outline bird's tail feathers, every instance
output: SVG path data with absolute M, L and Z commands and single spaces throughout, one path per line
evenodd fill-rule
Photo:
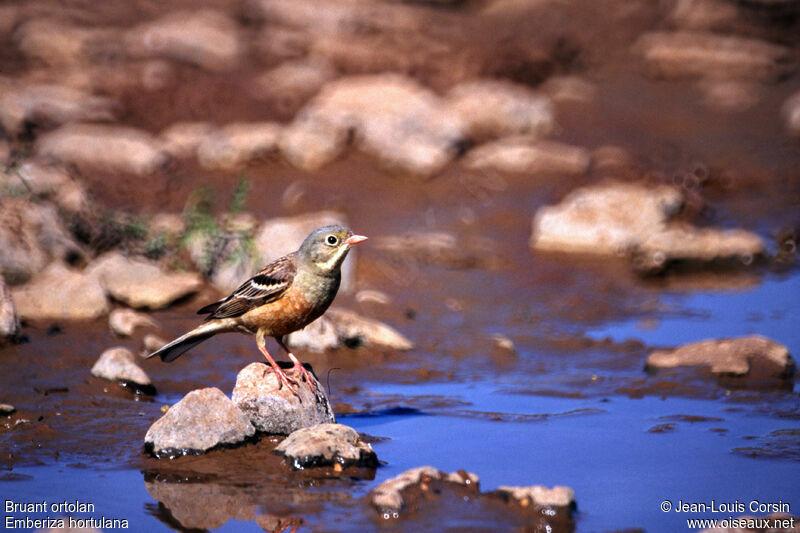
M 176 359 L 190 349 L 218 333 L 230 331 L 230 327 L 223 322 L 216 321 L 214 322 L 207 322 L 179 337 L 152 353 L 145 357 L 148 359 L 159 355 L 164 362 L 170 362 Z

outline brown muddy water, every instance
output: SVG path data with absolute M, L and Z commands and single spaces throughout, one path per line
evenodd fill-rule
M 466 244 L 465 259 L 442 263 L 384 256 L 367 242 L 358 249 L 357 287 L 386 292 L 391 304 L 361 303 L 341 294 L 335 303 L 386 321 L 417 344 L 407 354 L 361 347 L 321 353 L 297 351 L 327 386 L 338 421 L 370 437 L 382 466 L 373 471 L 292 471 L 270 452 L 279 440 L 266 437 L 241 447 L 173 460 L 157 460 L 144 454 L 143 437 L 162 410 L 193 389 L 214 385 L 230 395 L 239 369 L 260 357 L 252 339 L 237 335 L 215 337 L 170 366 L 153 359 L 142 364 L 159 391 L 151 398 L 92 377 L 88 370 L 103 350 L 120 343 L 138 352 L 141 339 L 119 340 L 110 333 L 106 321 L 25 324 L 23 343 L 0 349 L 0 400 L 14 404 L 18 412 L 0 420 L 0 491 L 5 502 L 92 503 L 95 511 L 70 513 L 77 518 L 126 519 L 133 531 L 283 531 L 296 526 L 302 531 L 534 531 L 523 514 L 446 494 L 405 518 L 383 520 L 364 499 L 377 484 L 414 466 L 429 465 L 448 472 L 463 469 L 479 475 L 482 492 L 504 485 L 566 485 L 574 489 L 578 508 L 566 531 L 687 531 L 686 519 L 766 514 L 749 503 L 787 503 L 791 514 L 800 517 L 800 395 L 795 378 L 760 381 L 719 378 L 699 369 L 645 372 L 645 358 L 652 349 L 707 339 L 759 333 L 787 346 L 795 358 L 800 354 L 800 273 L 793 261 L 759 266 L 745 272 L 677 273 L 654 279 L 638 278 L 623 260 L 576 258 L 531 252 L 528 243 L 535 209 L 596 178 L 491 174 L 466 171 L 456 162 L 432 179 L 420 180 L 387 173 L 366 156 L 352 153 L 315 173 L 301 172 L 278 160 L 245 169 L 251 188 L 245 208 L 261 219 L 333 208 L 346 214 L 354 231 L 376 238 L 416 229 L 453 232 Z M 694 223 L 748 228 L 775 244 L 778 234 L 800 228 L 800 143 L 786 135 L 778 118 L 781 103 L 800 87 L 797 77 L 762 87 L 759 104 L 738 113 L 723 113 L 703 106 L 694 84 L 647 80 L 618 51 L 627 26 L 606 59 L 592 47 L 603 40 L 597 29 L 577 39 L 586 62 L 572 66 L 597 85 L 594 102 L 559 106 L 557 140 L 593 148 L 611 144 L 623 146 L 638 159 L 643 181 L 669 182 L 700 169 L 714 177 L 702 189 Z M 220 121 L 282 118 L 265 104 L 249 107 L 237 100 L 236 77 L 217 81 L 211 96 L 208 75 L 185 68 L 173 93 L 126 94 L 126 122 L 155 132 L 177 120 L 209 118 Z M 118 176 L 82 168 L 80 177 L 103 207 L 143 214 L 180 211 L 194 189 L 211 185 L 225 201 L 240 177 L 237 173 L 208 172 L 185 162 L 148 177 Z M 220 295 L 211 288 L 154 316 L 165 339 L 196 325 L 195 310 Z M 662 511 L 664 503 L 744 503 L 745 513 Z M 129 23 L 143 14 L 117 6 L 83 18 Z M 593 21 L 596 11 L 565 23 L 565 33 Z M 24 65 L 8 50 L 0 58 L 16 70 Z M 513 341 L 514 350 L 506 350 L 492 339 L 498 335 Z M 653 17 L 641 16 L 630 23 L 648 28 Z M 183 90 L 191 109 L 174 105 Z M 71 514 L 47 512 L 30 518 Z M 161 9 L 147 2 L 147 14 Z

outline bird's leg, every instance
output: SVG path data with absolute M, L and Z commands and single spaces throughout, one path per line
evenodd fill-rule
M 259 349 L 264 355 L 278 378 L 279 382 L 279 388 L 285 384 L 289 390 L 291 390 L 296 396 L 298 395 L 296 387 L 297 382 L 287 376 L 278 365 L 266 349 L 265 340 L 265 335 L 262 329 L 258 329 L 256 336 L 257 344 Z
M 276 340 L 281 347 L 285 350 L 288 356 L 294 364 L 295 371 L 300 373 L 304 380 L 310 385 L 314 384 L 316 388 L 316 382 L 308 372 L 303 366 L 299 360 L 295 357 L 284 343 L 282 339 L 276 337 Z

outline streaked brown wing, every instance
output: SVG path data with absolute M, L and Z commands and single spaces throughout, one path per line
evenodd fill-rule
M 206 320 L 218 318 L 228 318 L 240 316 L 252 309 L 279 298 L 290 286 L 296 274 L 295 254 L 291 253 L 271 263 L 241 285 L 229 296 L 219 301 L 204 307 L 198 311 L 198 314 L 210 313 Z

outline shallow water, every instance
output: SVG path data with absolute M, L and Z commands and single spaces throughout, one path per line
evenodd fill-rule
M 272 453 L 273 439 L 169 462 L 144 455 L 143 436 L 162 411 L 193 389 L 214 385 L 230 395 L 239 369 L 260 358 L 252 339 L 236 335 L 215 337 L 172 365 L 150 360 L 142 364 L 159 391 L 155 398 L 142 397 L 88 375 L 101 351 L 118 344 L 139 351 L 140 337 L 123 341 L 112 336 L 105 321 L 31 324 L 22 330 L 28 342 L 0 349 L 0 400 L 14 404 L 19 412 L 0 422 L 0 492 L 3 500 L 93 503 L 95 512 L 76 516 L 126 519 L 133 531 L 191 530 L 262 531 L 300 524 L 303 531 L 530 531 L 524 518 L 506 509 L 444 495 L 424 511 L 384 522 L 364 498 L 381 481 L 412 467 L 430 465 L 445 471 L 464 469 L 479 475 L 483 492 L 504 485 L 568 485 L 576 491 L 575 530 L 589 532 L 639 528 L 652 532 L 687 531 L 686 518 L 724 518 L 752 513 L 682 513 L 661 511 L 661 502 L 788 502 L 791 515 L 800 516 L 800 398 L 796 378 L 756 383 L 714 376 L 700 368 L 647 373 L 643 367 L 649 350 L 712 338 L 762 334 L 786 345 L 797 360 L 800 349 L 800 274 L 796 266 L 761 266 L 748 271 L 638 278 L 623 260 L 553 256 L 530 252 L 531 219 L 538 207 L 558 201 L 571 189 L 608 178 L 675 184 L 699 169 L 708 179 L 683 190 L 692 199 L 686 217 L 694 223 L 751 229 L 772 243 L 779 231 L 798 229 L 800 143 L 786 135 L 780 116 L 781 103 L 800 88 L 798 76 L 757 87 L 758 105 L 733 113 L 708 108 L 693 81 L 649 80 L 630 56 L 629 46 L 636 35 L 666 25 L 667 2 L 622 2 L 606 5 L 590 1 L 553 3 L 556 15 L 542 19 L 535 8 L 514 19 L 460 25 L 482 1 L 444 8 L 437 16 L 455 16 L 453 51 L 467 42 L 485 50 L 475 56 L 493 67 L 506 48 L 495 49 L 497 34 L 523 49 L 541 33 L 545 39 L 533 48 L 554 44 L 579 51 L 575 62 L 553 65 L 586 81 L 597 90 L 592 102 L 559 104 L 556 140 L 592 149 L 613 144 L 630 153 L 636 165 L 623 175 L 594 173 L 585 176 L 517 175 L 470 171 L 457 161 L 429 181 L 394 175 L 363 155 L 352 152 L 313 174 L 299 171 L 282 161 L 263 161 L 242 171 L 252 185 L 244 208 L 260 220 L 333 208 L 346 214 L 354 231 L 374 237 L 358 249 L 357 288 L 384 291 L 392 304 L 357 304 L 352 295 L 339 295 L 337 303 L 394 325 L 417 344 L 412 352 L 398 353 L 362 348 L 319 354 L 298 352 L 328 387 L 338 420 L 369 436 L 383 465 L 374 472 L 292 472 Z M 125 113 L 120 122 L 156 132 L 180 120 L 210 120 L 220 123 L 276 119 L 274 106 L 247 96 L 244 82 L 267 67 L 255 60 L 234 73 L 219 75 L 175 64 L 178 81 L 163 91 L 126 90 L 120 97 Z M 149 176 L 122 176 L 82 167 L 77 174 L 102 209 L 123 209 L 135 214 L 180 213 L 194 190 L 214 186 L 222 210 L 239 177 L 239 172 L 206 171 L 191 159 Z M 380 238 L 412 230 L 451 232 L 468 248 L 456 262 L 388 257 L 373 246 Z M 59 16 L 99 25 L 131 25 L 184 4 L 125 2 L 90 11 L 71 6 Z M 209 290 L 154 315 L 166 339 L 196 325 L 196 309 L 220 296 Z M 22 75 L 30 67 L 9 40 L 0 60 Z M 493 334 L 513 340 L 513 352 L 497 346 Z M 239 16 L 239 2 L 218 2 L 220 8 Z M 797 47 L 787 25 L 780 34 Z
M 341 352 L 314 362 L 317 371 L 326 366 L 343 368 L 330 373 L 329 382 L 339 421 L 377 439 L 373 446 L 384 465 L 369 478 L 295 478 L 259 445 L 213 452 L 210 464 L 183 458 L 164 469 L 158 461 L 144 458 L 139 444 L 127 442 L 119 449 L 118 439 L 139 440 L 162 403 L 176 402 L 190 385 L 167 382 L 155 402 L 136 402 L 127 392 L 113 394 L 123 422 L 133 424 L 119 433 L 102 431 L 58 450 L 53 458 L 40 457 L 43 466 L 25 466 L 26 445 L 15 442 L 21 460 L 0 481 L 4 496 L 15 501 L 78 501 L 94 503 L 96 511 L 88 516 L 127 519 L 134 530 L 184 529 L 177 517 L 194 516 L 197 496 L 184 490 L 206 490 L 207 504 L 225 509 L 200 524 L 222 531 L 260 531 L 258 516 L 302 517 L 306 528 L 315 531 L 506 530 L 518 527 L 513 516 L 489 513 L 474 503 L 443 500 L 439 511 L 383 523 L 362 499 L 374 485 L 405 470 L 425 464 L 447 471 L 465 469 L 479 475 L 482 492 L 504 485 L 566 485 L 574 488 L 578 505 L 574 520 L 578 531 L 606 531 L 637 527 L 656 532 L 684 530 L 686 519 L 738 516 L 744 513 L 660 511 L 661 502 L 713 503 L 788 502 L 792 511 L 800 504 L 800 412 L 796 387 L 791 380 L 782 387 L 754 390 L 745 386 L 731 389 L 704 372 L 684 369 L 650 376 L 643 369 L 644 345 L 625 342 L 632 337 L 649 346 L 670 346 L 711 337 L 757 332 L 769 335 L 798 353 L 798 336 L 792 327 L 800 311 L 796 297 L 800 275 L 768 275 L 747 290 L 664 291 L 661 303 L 667 312 L 647 316 L 647 328 L 642 330 L 642 316 L 586 328 L 586 337 L 614 339 L 570 348 L 544 349 L 535 342 L 519 342 L 516 355 L 501 355 L 487 364 L 484 352 L 457 348 L 434 361 L 446 374 L 415 375 L 417 358 L 428 362 L 437 354 L 390 358 L 376 368 Z M 240 362 L 227 360 L 208 361 L 208 354 L 195 354 L 196 368 L 181 366 L 185 378 L 201 381 L 216 366 L 218 387 L 231 386 Z M 160 505 L 147 490 L 145 472 L 157 472 L 175 491 Z M 238 467 L 224 466 L 244 462 L 252 469 L 265 460 L 273 461 L 261 477 L 243 478 Z M 233 345 L 247 344 L 246 337 L 224 337 Z M 116 453 L 104 453 L 103 434 Z M 93 424 L 82 422 L 83 431 L 92 431 Z M 69 327 L 56 340 L 73 335 Z M 748 309 L 758 309 L 763 318 L 755 317 Z M 95 390 L 89 396 L 108 396 Z M 155 365 L 152 371 L 170 371 Z M 95 409 L 95 416 L 109 416 Z
M 587 333 L 590 337 L 598 339 L 608 337 L 618 342 L 630 339 L 636 339 L 650 346 L 672 346 L 714 338 L 733 337 L 756 334 L 768 337 L 787 346 L 792 354 L 800 353 L 800 307 L 796 304 L 800 293 L 800 278 L 796 275 L 774 275 L 763 276 L 748 287 L 691 293 L 665 291 L 662 295 L 664 306 L 675 308 L 677 312 L 669 316 L 656 317 L 648 322 L 647 317 L 606 324 L 599 328 L 593 328 Z

